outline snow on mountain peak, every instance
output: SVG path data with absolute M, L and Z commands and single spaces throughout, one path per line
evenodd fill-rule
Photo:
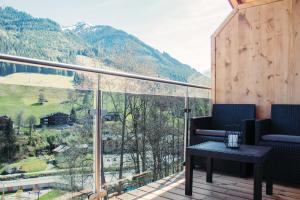
M 77 31 L 84 30 L 89 28 L 93 26 L 92 25 L 88 23 L 84 22 L 79 22 L 71 26 L 68 26 L 62 27 L 62 30 L 66 30 Z

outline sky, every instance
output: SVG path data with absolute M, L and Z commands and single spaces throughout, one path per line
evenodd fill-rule
M 70 26 L 80 22 L 86 22 L 93 25 L 109 25 L 115 28 L 123 30 L 137 37 L 147 44 L 163 52 L 167 52 L 173 57 L 184 63 L 189 65 L 201 72 L 206 72 L 210 70 L 210 58 L 210 37 L 217 28 L 228 15 L 232 9 L 227 0 L 0 0 L 0 6 L 11 6 L 17 9 L 28 13 L 35 17 L 49 18 L 57 22 L 63 26 Z

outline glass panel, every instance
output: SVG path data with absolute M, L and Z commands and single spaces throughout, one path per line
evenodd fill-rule
M 0 180 L 0 192 L 4 191 L 10 199 L 35 199 L 39 196 L 60 197 L 67 199 L 74 197 L 84 197 L 84 194 L 93 189 L 94 172 L 93 167 L 94 156 L 93 152 L 94 146 L 93 136 L 94 132 L 94 113 L 95 101 L 94 78 L 92 74 L 54 69 L 12 64 L 1 62 L 0 67 Z
M 108 191 L 110 196 L 117 195 L 137 188 L 151 182 L 183 170 L 184 117 L 184 101 L 185 87 L 146 81 L 102 75 L 101 78 L 102 102 L 102 116 L 103 124 L 102 129 L 103 137 L 103 161 L 105 182 L 104 186 Z
M 185 102 L 187 93 L 191 111 L 190 116 L 204 116 L 210 113 L 210 95 L 208 90 L 190 88 L 148 81 L 105 75 L 98 75 L 76 71 L 68 71 L 51 68 L 11 64 L 1 62 L 0 68 L 0 190 L 5 192 L 11 198 L 36 198 L 43 195 L 61 197 L 65 199 L 78 198 L 86 199 L 86 194 L 95 189 L 95 169 L 94 151 L 96 144 L 96 95 L 100 93 L 101 122 L 102 146 L 102 154 L 96 160 L 100 159 L 102 168 L 100 173 L 103 188 L 107 189 L 110 197 L 132 190 L 175 173 L 181 173 L 183 169 L 185 129 Z
M 197 117 L 210 116 L 211 112 L 212 103 L 211 102 L 211 90 L 205 89 L 193 88 L 189 87 L 188 89 L 189 105 L 190 110 L 191 108 L 190 117 Z

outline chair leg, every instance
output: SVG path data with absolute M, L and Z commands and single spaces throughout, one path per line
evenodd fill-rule
M 256 200 L 261 200 L 262 198 L 262 166 L 259 162 L 258 164 L 255 164 L 254 169 L 254 192 L 253 196 L 254 195 L 253 199 Z
M 273 193 L 273 181 L 269 178 L 267 178 L 266 183 L 266 194 L 268 195 L 272 195 Z
M 190 196 L 192 195 L 193 179 L 193 159 L 191 155 L 187 153 L 186 159 L 185 172 L 185 194 Z
M 207 164 L 206 162 L 207 166 L 206 169 L 207 173 L 206 178 L 206 182 L 212 183 L 213 169 L 213 159 L 211 157 L 207 157 Z
M 245 163 L 240 163 L 240 177 L 242 178 L 246 178 L 247 176 L 247 164 Z

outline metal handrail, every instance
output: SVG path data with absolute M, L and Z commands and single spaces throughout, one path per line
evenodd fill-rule
M 140 75 L 130 73 L 108 70 L 104 69 L 100 69 L 96 67 L 90 67 L 72 64 L 68 64 L 36 59 L 5 54 L 0 54 L 0 61 L 11 63 L 42 67 L 48 67 L 61 69 L 68 70 L 74 70 L 99 74 L 102 74 L 115 76 L 135 79 L 156 82 L 182 86 L 186 86 L 185 103 L 185 109 L 188 110 L 189 106 L 189 101 L 188 94 L 189 88 L 196 88 L 200 89 L 211 90 L 211 87 L 204 86 L 176 81 L 158 78 Z M 97 87 L 98 86 L 96 95 L 95 106 L 97 111 L 96 120 L 97 121 L 96 125 L 94 143 L 95 161 L 94 159 L 95 164 L 94 166 L 95 174 L 94 185 L 95 183 L 94 191 L 96 196 L 99 197 L 106 195 L 106 193 L 102 188 L 102 179 L 101 175 L 102 163 L 101 165 L 102 143 L 101 118 L 98 116 L 101 116 L 101 91 L 99 87 L 99 75 Z M 186 147 L 188 139 L 188 124 L 189 114 L 188 111 L 185 115 L 184 146 Z
M 26 65 L 42 67 L 48 67 L 64 69 L 69 70 L 75 70 L 89 72 L 93 73 L 110 75 L 128 78 L 138 79 L 141 80 L 157 82 L 175 85 L 177 85 L 195 88 L 211 90 L 211 87 L 204 86 L 193 84 L 176 81 L 165 79 L 158 78 L 147 76 L 139 75 L 131 73 L 121 72 L 103 69 L 101 69 L 94 67 L 90 67 L 72 64 L 61 63 L 43 60 L 24 57 L 5 54 L 0 54 L 0 61 L 18 64 L 22 64 Z

